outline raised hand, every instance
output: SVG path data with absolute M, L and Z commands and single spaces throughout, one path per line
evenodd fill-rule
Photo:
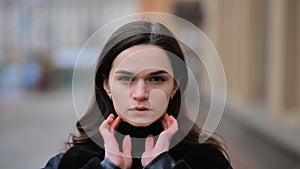
M 172 116 L 167 115 L 169 114 L 165 114 L 161 119 L 162 127 L 163 125 L 164 130 L 165 131 L 161 132 L 155 145 L 154 144 L 154 140 L 153 136 L 149 136 L 146 138 L 145 145 L 145 151 L 142 155 L 142 159 L 141 161 L 144 168 L 150 161 L 151 161 L 160 154 L 169 150 L 170 142 L 175 133 L 178 131 L 178 127 L 177 120 Z
M 110 114 L 107 119 L 103 122 L 99 128 L 99 130 L 104 139 L 105 157 L 107 158 L 116 165 L 120 167 L 122 169 L 126 169 L 131 168 L 132 163 L 131 150 L 131 140 L 129 136 L 125 136 L 125 137 L 123 141 L 123 151 L 122 153 L 119 149 L 119 145 L 115 137 L 114 132 L 117 127 L 120 123 L 122 118 L 118 117 L 117 116 L 116 120 L 113 114 Z

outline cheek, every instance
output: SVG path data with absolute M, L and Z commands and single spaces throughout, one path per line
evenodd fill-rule
M 167 93 L 159 89 L 155 89 L 151 91 L 150 94 L 149 100 L 152 108 L 155 109 L 156 112 L 160 113 L 164 113 L 166 110 L 168 106 L 169 98 L 168 100 L 169 96 L 169 95 L 168 91 Z
M 113 104 L 115 109 L 118 114 L 121 113 L 121 114 L 125 113 L 128 108 L 129 104 L 128 91 L 128 89 L 122 89 L 120 88 L 116 85 L 112 87 L 112 96 Z

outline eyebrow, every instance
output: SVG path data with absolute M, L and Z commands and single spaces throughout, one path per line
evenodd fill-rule
M 159 70 L 151 73 L 149 74 L 151 75 L 165 74 L 164 73 L 168 74 L 169 73 L 164 70 Z
M 167 71 L 163 70 L 157 70 L 159 71 L 152 72 L 148 75 L 154 76 L 153 75 L 163 74 L 167 73 L 165 74 L 169 74 Z M 121 74 L 134 75 L 133 73 L 128 71 L 123 70 L 120 70 L 116 71 L 116 73 Z
M 119 70 L 117 71 L 116 72 L 116 73 L 121 74 L 134 75 L 133 73 L 123 70 Z

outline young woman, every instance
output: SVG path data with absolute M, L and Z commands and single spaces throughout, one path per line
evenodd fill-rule
M 218 141 L 211 136 L 205 143 L 199 143 L 200 130 L 188 117 L 187 112 L 182 100 L 187 81 L 187 70 L 183 53 L 178 42 L 167 28 L 160 23 L 147 21 L 136 21 L 125 24 L 115 31 L 106 44 L 99 57 L 96 72 L 94 97 L 87 112 L 76 124 L 79 134 L 73 134 L 69 144 L 71 148 L 63 154 L 58 166 L 59 169 L 118 169 L 138 169 L 142 168 L 153 169 L 170 169 L 174 168 L 187 169 L 231 169 L 230 164 L 224 155 L 225 152 Z

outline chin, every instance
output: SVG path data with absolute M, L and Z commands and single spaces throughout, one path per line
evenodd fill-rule
M 145 123 L 137 122 L 129 121 L 125 120 L 125 121 L 133 126 L 138 127 L 146 127 L 154 123 L 155 122 L 149 122 Z

